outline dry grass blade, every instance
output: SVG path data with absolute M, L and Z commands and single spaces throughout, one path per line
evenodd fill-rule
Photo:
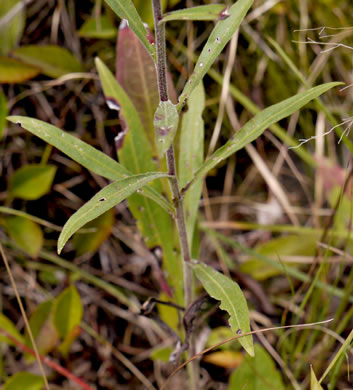
M 238 339 L 242 337 L 270 331 L 275 330 L 294 328 L 304 328 L 324 324 L 325 324 L 330 322 L 334 320 L 332 319 L 322 321 L 313 323 L 293 325 L 274 327 L 266 328 L 244 333 L 239 335 L 234 336 L 212 346 L 196 354 L 182 364 L 173 371 L 169 376 L 166 381 L 160 389 L 161 390 L 166 389 L 166 386 L 169 380 L 179 372 L 183 368 L 188 364 L 196 359 L 213 350 L 227 343 Z
M 38 350 L 31 330 L 28 319 L 21 300 L 16 284 L 14 279 L 6 255 L 0 242 L 0 253 L 2 257 L 12 285 L 15 293 L 16 298 L 18 302 L 22 316 L 31 341 L 36 358 L 39 365 L 40 371 L 43 378 L 44 383 L 46 390 L 50 390 L 49 386 Z

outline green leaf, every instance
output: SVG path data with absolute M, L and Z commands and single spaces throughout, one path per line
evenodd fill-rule
M 117 29 L 109 19 L 107 16 L 103 15 L 97 19 L 98 18 L 91 18 L 87 19 L 81 27 L 79 31 L 79 36 L 84 38 L 107 39 L 115 38 L 117 34 Z
M 27 46 L 22 46 L 14 50 L 12 53 L 15 57 L 30 65 L 40 68 L 41 73 L 53 78 L 57 78 L 69 73 L 79 72 L 83 71 L 83 68 L 79 61 L 65 48 L 53 45 L 29 45 Z
M 143 174 L 136 175 L 111 183 L 100 191 L 94 196 L 74 214 L 69 219 L 64 226 L 58 241 L 58 251 L 59 255 L 64 246 L 71 236 L 87 223 L 98 217 L 143 187 L 148 183 L 159 178 L 166 177 L 169 175 L 159 172 L 155 173 L 151 172 Z
M 169 101 L 161 101 L 155 113 L 154 118 L 154 122 L 156 142 L 157 147 L 160 158 L 164 155 L 171 145 L 174 139 L 178 126 L 179 116 L 175 105 Z
M 130 176 L 131 172 L 123 166 L 105 154 L 99 151 L 93 147 L 68 133 L 54 126 L 42 121 L 36 119 L 20 116 L 7 117 L 8 121 L 19 125 L 58 149 L 83 166 L 95 173 L 111 180 L 118 180 Z M 162 207 L 168 211 L 174 212 L 174 209 L 170 202 L 169 202 L 152 188 L 147 187 L 144 192 L 144 195 L 152 199 Z
M 25 14 L 24 7 L 21 7 L 19 11 L 15 13 L 13 17 L 8 19 L 8 22 L 0 27 L 0 55 L 7 55 L 11 49 L 13 49 L 18 43 L 23 33 L 24 28 L 25 24 Z M 21 0 L 1 0 L 0 5 L 0 19 L 7 17 L 12 10 L 19 4 Z
M 317 234 L 308 234 L 306 235 L 293 235 L 278 237 L 268 241 L 266 243 L 257 245 L 253 250 L 260 256 L 251 256 L 243 263 L 239 266 L 239 271 L 246 273 L 258 280 L 264 280 L 277 275 L 281 275 L 285 269 L 286 265 L 291 266 L 296 263 L 282 265 L 282 270 L 274 267 L 262 260 L 262 255 L 272 259 L 276 262 L 280 262 L 282 256 L 313 256 L 316 252 L 318 236 Z
M 8 319 L 4 314 L 0 313 L 0 328 L 4 330 L 11 336 L 18 341 L 23 344 L 24 343 L 24 339 L 22 335 L 19 332 L 16 327 L 11 320 Z M 13 341 L 8 338 L 1 333 L 0 334 L 0 342 L 4 342 L 10 345 L 16 345 Z
M 311 367 L 311 373 L 310 386 L 310 390 L 324 390 L 317 379 L 312 366 Z
M 114 215 L 114 210 L 112 209 L 85 225 L 84 228 L 93 228 L 96 230 L 94 232 L 85 234 L 76 234 L 73 239 L 73 246 L 76 251 L 76 255 L 79 256 L 87 252 L 94 253 L 107 238 L 110 234 L 115 220 Z
M 246 356 L 244 360 L 238 368 L 231 374 L 228 390 L 237 390 L 241 389 L 252 390 L 284 390 L 285 388 L 281 375 L 270 355 L 268 353 L 261 345 L 255 343 L 255 357 Z
M 13 175 L 10 180 L 9 187 L 9 192 L 11 196 L 27 200 L 35 200 L 48 193 L 53 182 L 56 171 L 56 167 L 51 165 L 29 164 L 18 169 Z
M 74 285 L 72 285 L 65 289 L 56 299 L 54 304 L 53 313 L 53 321 L 56 328 L 59 334 L 62 338 L 66 338 L 74 328 L 80 325 L 82 319 L 83 313 L 83 308 L 80 296 L 76 289 Z
M 205 94 L 202 82 L 193 91 L 188 102 L 188 110 L 183 116 L 179 144 L 179 165 L 178 174 L 180 187 L 183 187 L 186 183 L 192 179 L 196 171 L 202 164 L 204 157 L 204 122 L 202 118 L 202 114 L 205 104 Z M 193 240 L 193 234 L 197 216 L 202 189 L 202 180 L 199 180 L 186 194 L 184 201 L 184 209 L 186 217 L 186 225 L 190 247 Z
M 244 296 L 238 284 L 234 281 L 210 267 L 204 264 L 198 263 L 193 263 L 191 265 L 197 277 L 209 295 L 213 298 L 221 301 L 220 309 L 227 311 L 230 316 L 229 322 L 234 334 L 239 333 L 245 333 L 250 331 L 249 317 L 247 304 Z M 251 356 L 254 356 L 254 350 L 252 336 L 250 335 L 238 339 L 240 343 Z
M 119 17 L 128 21 L 130 27 L 134 32 L 140 40 L 150 54 L 155 61 L 156 59 L 156 51 L 155 47 L 151 44 L 147 38 L 147 34 L 146 29 L 134 5 L 131 0 L 105 0 L 106 2 Z
M 0 90 L 0 141 L 3 136 L 5 128 L 6 122 L 6 117 L 8 113 L 7 100 L 7 99 L 4 93 Z
M 182 9 L 171 12 L 165 14 L 160 22 L 161 23 L 178 20 L 193 20 L 197 21 L 206 20 L 204 21 L 211 20 L 215 20 L 220 17 L 221 18 L 223 17 L 220 14 L 224 11 L 226 16 L 226 6 L 222 4 L 212 4 L 208 5 L 205 5 Z
M 7 380 L 3 387 L 3 390 L 42 390 L 44 385 L 44 379 L 40 376 L 36 375 L 26 372 L 19 372 L 14 375 Z
M 56 345 L 59 338 L 59 334 L 54 326 L 51 316 L 53 307 L 53 300 L 49 300 L 38 305 L 32 314 L 29 321 L 30 326 L 34 340 L 40 354 L 45 355 L 53 349 Z M 32 349 L 34 349 L 26 327 L 25 336 L 25 344 Z M 27 354 L 26 357 L 27 361 L 33 361 L 36 359 L 33 355 Z
M 32 257 L 35 258 L 37 257 L 43 245 L 43 233 L 41 229 L 38 224 L 26 218 L 17 216 L 15 217 L 10 217 L 4 218 L 5 225 L 9 235 L 15 241 L 17 245 Z
M 209 37 L 199 57 L 192 74 L 179 97 L 178 110 L 182 108 L 186 99 L 188 98 L 195 87 L 196 87 L 206 74 L 225 46 L 239 27 L 246 14 L 253 2 L 253 0 L 239 0 L 230 7 L 227 13 L 228 16 L 224 19 L 219 21 L 214 28 Z
M 33 78 L 40 73 L 40 68 L 27 64 L 22 63 L 22 62 L 12 58 L 4 57 L 0 57 L 0 83 L 20 83 Z
M 206 175 L 207 173 L 221 162 L 257 138 L 268 128 L 273 124 L 290 115 L 297 111 L 309 102 L 337 85 L 341 85 L 342 83 L 332 82 L 330 83 L 323 84 L 291 97 L 281 102 L 271 106 L 258 113 L 241 128 L 229 141 L 210 156 L 203 164 L 195 174 L 193 181 L 196 181 Z
M 177 251 L 178 245 L 176 241 L 173 222 L 169 214 L 155 204 L 137 194 L 133 194 L 128 200 L 128 206 L 133 215 L 138 222 L 138 226 L 143 236 L 148 247 L 160 246 L 163 254 L 163 264 L 166 270 L 168 279 L 174 290 L 177 302 L 183 305 L 183 270 L 182 259 Z M 120 106 L 120 113 L 123 119 L 126 134 L 124 138 L 122 147 L 118 151 L 119 161 L 130 169 L 135 173 L 151 172 L 157 169 L 157 165 L 153 158 L 154 157 L 150 143 L 135 108 L 132 103 L 129 97 L 116 80 L 108 68 L 97 58 L 96 63 L 104 91 L 107 101 L 114 104 L 114 106 Z M 161 195 L 163 189 L 161 183 L 155 181 L 151 186 Z

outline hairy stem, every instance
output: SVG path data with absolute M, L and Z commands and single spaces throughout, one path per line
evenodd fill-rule
M 173 200 L 176 210 L 176 216 L 175 216 L 184 268 L 184 283 L 185 307 L 188 308 L 192 301 L 192 272 L 188 264 L 191 260 L 184 215 L 183 197 L 181 195 L 176 174 L 176 167 L 173 143 L 166 153 L 168 172 L 171 177 L 169 180 L 173 196 Z M 165 27 L 164 23 L 158 23 L 162 20 L 161 0 L 152 0 L 156 39 L 157 55 L 157 72 L 159 93 L 161 101 L 169 101 L 167 82 L 167 67 L 166 54 Z M 190 377 L 190 389 L 197 389 L 197 381 L 196 374 L 197 370 L 191 368 Z M 191 339 L 189 351 L 192 356 L 194 353 L 194 347 Z

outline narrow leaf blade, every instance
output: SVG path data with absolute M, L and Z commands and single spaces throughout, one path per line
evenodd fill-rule
M 178 109 L 179 111 L 183 106 L 185 102 L 193 90 L 203 78 L 232 36 L 237 30 L 254 0 L 239 0 L 234 4 L 232 5 L 228 11 L 227 15 L 230 14 L 224 19 L 219 21 L 214 28 L 209 37 L 199 57 L 192 74 L 183 91 L 179 98 Z
M 29 390 L 42 390 L 44 385 L 44 381 L 43 377 L 26 372 L 19 372 L 9 378 L 3 386 L 3 390 L 20 390 L 24 389 Z
M 0 313 L 0 328 L 4 330 L 11 336 L 16 340 L 21 343 L 25 342 L 23 337 L 17 329 L 16 327 L 11 320 L 7 318 L 4 314 Z M 1 334 L 0 335 L 0 342 L 4 342 L 10 345 L 15 345 L 15 343 L 10 339 Z
M 179 150 L 179 161 L 178 168 L 180 186 L 182 187 L 193 178 L 194 174 L 203 163 L 204 155 L 204 122 L 202 118 L 202 114 L 205 104 L 205 93 L 202 82 L 193 91 L 188 102 L 188 111 L 183 115 L 180 135 Z M 186 194 L 184 201 L 184 207 L 186 218 L 186 226 L 190 245 L 191 245 L 202 189 L 202 180 L 199 180 Z
M 156 51 L 155 47 L 151 44 L 147 38 L 147 35 L 145 27 L 132 1 L 130 0 L 105 0 L 106 2 L 116 14 L 118 16 L 122 19 L 126 19 L 128 22 L 130 27 L 134 32 L 151 55 L 155 60 L 156 56 Z
M 0 55 L 7 55 L 10 50 L 16 46 L 22 36 L 25 24 L 25 11 L 23 7 L 15 14 L 15 16 L 10 19 L 4 24 L 0 28 Z M 3 21 L 11 10 L 21 1 L 19 0 L 1 0 L 0 5 L 0 19 Z
M 40 68 L 24 63 L 13 58 L 4 57 L 0 57 L 0 83 L 7 84 L 20 83 L 26 81 L 35 77 L 40 73 Z
M 195 174 L 193 182 L 203 177 L 212 169 L 222 161 L 253 141 L 263 133 L 268 128 L 275 123 L 297 111 L 309 102 L 332 88 L 342 84 L 338 82 L 333 82 L 329 83 L 323 84 L 289 98 L 281 102 L 271 106 L 258 113 L 241 128 L 226 144 L 221 147 L 208 158 Z
M 229 322 L 234 333 L 245 333 L 250 331 L 250 326 L 248 308 L 245 298 L 238 284 L 224 275 L 218 272 L 212 268 L 204 264 L 198 263 L 193 263 L 192 267 L 197 277 L 209 295 L 215 299 L 220 300 L 221 302 L 220 308 L 226 311 L 230 315 Z M 252 336 L 251 335 L 239 338 L 239 342 L 250 355 L 254 357 L 254 350 Z
M 112 183 L 105 187 L 94 196 L 74 214 L 71 217 L 64 226 L 58 241 L 58 252 L 59 254 L 70 237 L 78 230 L 87 223 L 98 217 L 131 195 L 149 182 L 164 177 L 168 177 L 166 173 L 148 173 L 139 175 L 135 175 Z
M 222 17 L 221 13 L 226 10 L 226 6 L 222 4 L 212 4 L 208 5 L 205 5 L 187 8 L 178 10 L 165 14 L 162 19 L 160 23 L 164 23 L 169 21 L 182 20 L 207 21 L 215 20 L 220 17 Z
M 316 377 L 315 373 L 312 366 L 311 367 L 311 371 L 310 386 L 310 390 L 323 390 L 323 389 L 318 380 Z

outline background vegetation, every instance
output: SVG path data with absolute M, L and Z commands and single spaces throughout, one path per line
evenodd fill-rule
M 147 248 L 125 201 L 87 226 L 86 231 L 76 235 L 60 256 L 56 256 L 56 243 L 60 229 L 71 215 L 108 182 L 83 168 L 58 151 L 19 127 L 4 120 L 8 113 L 38 118 L 66 130 L 116 159 L 116 137 L 122 129 L 117 113 L 107 107 L 94 63 L 96 55 L 114 72 L 119 60 L 116 55 L 119 21 L 109 7 L 100 1 L 42 0 L 29 1 L 10 19 L 9 11 L 22 3 L 15 0 L 2 0 L 0 4 L 0 238 L 42 356 L 49 356 L 53 365 L 44 364 L 51 387 L 70 389 L 74 383 L 68 374 L 81 379 L 80 388 L 122 389 L 159 388 L 175 366 L 167 361 L 176 341 L 170 329 L 177 330 L 178 310 L 167 305 L 155 305 L 151 297 L 170 300 L 159 247 Z M 310 364 L 325 389 L 348 389 L 353 387 L 350 376 L 353 303 L 352 238 L 352 138 L 349 131 L 352 122 L 353 88 L 335 88 L 300 112 L 272 127 L 260 138 L 212 171 L 204 183 L 198 223 L 200 259 L 238 282 L 247 298 L 252 329 L 315 322 L 333 318 L 331 323 L 306 329 L 290 329 L 256 335 L 256 360 L 247 357 L 236 342 L 231 342 L 204 356 L 200 362 L 203 389 L 314 389 L 321 385 L 310 383 Z M 330 81 L 343 81 L 348 86 L 352 84 L 353 6 L 349 1 L 313 0 L 256 0 L 240 29 L 204 79 L 205 93 L 205 155 L 226 142 L 256 111 L 289 97 L 306 88 Z M 1 376 L 6 389 L 24 389 L 30 382 L 33 390 L 43 388 L 38 365 L 31 354 L 31 343 L 5 266 L 1 262 L 0 320 Z M 197 57 L 214 26 L 214 21 L 183 22 L 172 21 L 167 23 L 167 52 L 169 69 L 176 93 L 180 94 Z M 196 344 L 200 350 L 231 337 L 226 314 L 211 301 L 197 309 Z M 166 11 L 210 3 L 211 1 L 164 1 Z M 142 19 L 154 28 L 149 1 L 134 1 Z M 185 388 L 185 371 L 170 381 L 169 388 Z M 299 139 L 307 139 L 317 137 L 295 149 Z M 127 75 L 127 82 L 133 90 L 133 75 Z M 139 314 L 141 304 L 146 301 L 144 316 Z

